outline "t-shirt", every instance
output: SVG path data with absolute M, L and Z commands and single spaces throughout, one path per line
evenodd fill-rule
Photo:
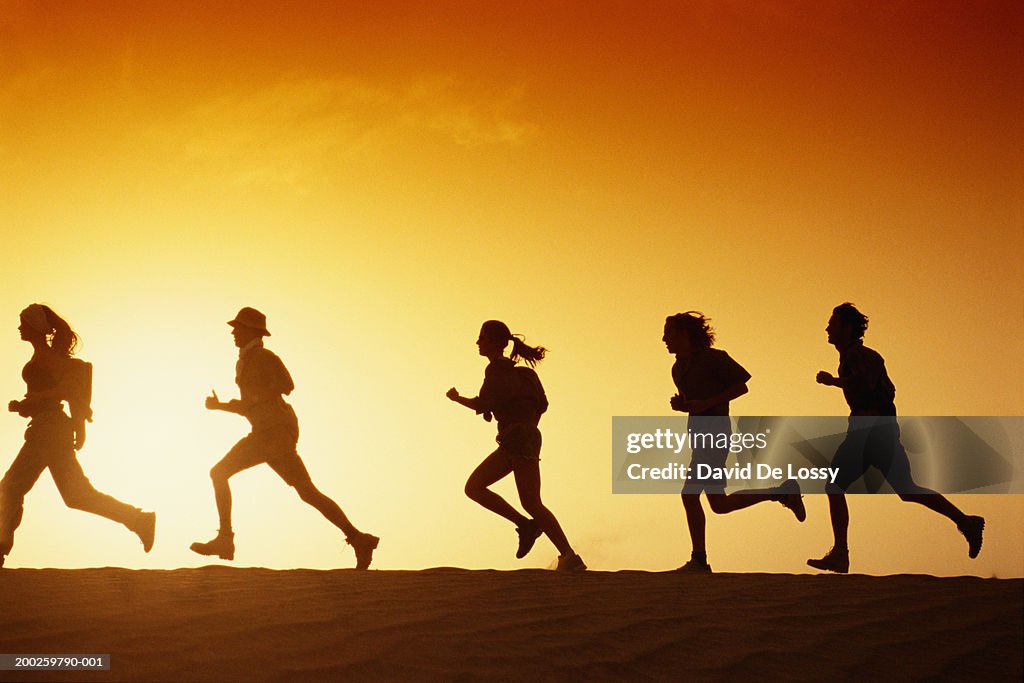
M 254 424 L 260 420 L 277 421 L 282 411 L 287 411 L 287 405 L 281 396 L 290 394 L 294 387 L 292 378 L 281 360 L 276 354 L 260 345 L 244 349 L 236 365 L 236 383 L 239 387 L 241 404 L 245 415 Z
M 517 366 L 511 359 L 502 358 L 489 363 L 485 371 L 485 378 L 479 393 L 480 405 L 479 412 L 491 412 L 498 422 L 499 432 L 508 424 L 527 424 L 536 426 L 541 416 L 547 409 L 548 403 L 544 389 L 536 372 L 527 367 Z
M 864 346 L 862 341 L 855 341 L 841 351 L 838 372 L 839 377 L 845 379 L 843 390 L 844 396 L 851 410 L 851 415 L 896 415 L 896 409 L 894 404 L 895 388 L 886 371 L 884 360 L 878 352 Z
M 678 357 L 672 368 L 672 377 L 680 395 L 689 400 L 704 400 L 717 395 L 729 388 L 738 384 L 746 383 L 752 376 L 723 350 L 712 348 L 704 348 L 696 351 L 687 358 Z M 724 416 L 729 414 L 729 401 L 724 401 L 694 415 Z
M 23 368 L 22 375 L 27 387 L 26 397 L 30 404 L 24 408 L 26 414 L 38 414 L 53 410 L 62 410 L 62 402 L 67 401 L 70 407 L 72 418 L 91 421 L 92 365 L 79 359 L 62 356 L 52 350 L 48 350 L 30 360 Z M 41 398 L 37 395 L 43 393 L 51 394 L 46 398 Z

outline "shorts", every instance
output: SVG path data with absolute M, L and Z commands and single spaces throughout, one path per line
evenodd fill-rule
M 511 456 L 533 460 L 540 460 L 540 453 L 542 442 L 541 432 L 536 426 L 525 424 L 513 424 L 500 431 L 496 438 L 499 447 L 496 452 L 500 452 Z
M 274 424 L 255 424 L 252 432 L 238 441 L 214 468 L 229 477 L 244 470 L 263 463 L 267 464 L 291 487 L 312 482 L 310 476 L 302 460 L 297 452 L 298 428 L 293 412 L 289 411 L 291 419 L 286 419 Z
M 721 494 L 725 492 L 726 480 L 721 473 L 721 468 L 725 467 L 729 453 L 729 449 L 707 448 L 693 449 L 687 476 L 682 491 L 683 495 L 698 494 L 704 491 L 709 494 Z M 702 464 L 719 470 L 715 477 L 701 479 L 697 478 L 698 470 L 697 466 Z
M 702 445 L 692 449 L 687 478 L 682 490 L 683 494 L 698 494 L 703 491 L 709 494 L 724 494 L 727 480 L 721 475 L 721 468 L 725 467 L 729 452 L 729 448 L 719 448 Z M 730 416 L 714 415 L 695 415 L 688 418 L 687 426 L 692 435 L 703 435 L 710 438 L 712 442 L 720 442 L 723 434 L 727 443 L 732 432 Z M 720 470 L 714 477 L 698 479 L 698 465 L 703 465 Z
M 896 416 L 879 416 L 875 417 L 851 416 L 846 437 L 837 450 L 830 466 L 839 468 L 835 483 L 829 487 L 830 492 L 846 492 L 853 483 L 862 477 L 869 468 L 873 467 L 881 473 L 896 493 L 913 493 L 917 488 L 911 476 L 909 459 L 900 439 L 900 431 Z

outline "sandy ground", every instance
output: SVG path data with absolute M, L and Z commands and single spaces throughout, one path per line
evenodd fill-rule
M 440 568 L 421 571 L 280 571 L 210 567 L 169 571 L 13 569 L 0 570 L 0 653 L 43 654 L 110 653 L 110 672 L 0 672 L 0 680 L 482 680 L 627 680 L 734 679 L 741 676 L 814 680 L 888 679 L 1019 680 L 1024 676 L 1024 581 L 903 575 L 883 577 L 744 574 L 689 576 L 670 573 L 624 572 L 565 575 L 539 570 L 504 572 Z

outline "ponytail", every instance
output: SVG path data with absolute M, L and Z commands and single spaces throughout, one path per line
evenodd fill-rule
M 510 359 L 517 362 L 521 359 L 532 368 L 536 366 L 539 361 L 543 360 L 547 353 L 547 349 L 540 346 L 534 347 L 527 345 L 521 335 L 513 335 L 511 339 L 513 346 L 512 350 L 510 354 Z
M 547 350 L 543 347 L 533 347 L 526 344 L 523 335 L 513 335 L 506 324 L 497 320 L 487 320 L 481 327 L 481 336 L 494 340 L 504 348 L 510 340 L 513 345 L 509 358 L 514 362 L 523 361 L 531 367 L 533 367 L 546 356 Z
M 51 348 L 62 356 L 69 357 L 75 353 L 79 343 L 79 336 L 75 333 L 67 322 L 57 314 L 49 307 L 49 306 L 41 305 L 44 311 L 49 325 L 53 326 L 49 339 Z

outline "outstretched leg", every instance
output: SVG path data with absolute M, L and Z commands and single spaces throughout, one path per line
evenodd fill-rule
M 155 528 L 155 513 L 143 511 L 96 490 L 85 475 L 77 458 L 72 453 L 55 459 L 50 465 L 51 475 L 58 490 L 67 506 L 106 518 L 119 523 L 138 535 L 146 552 L 152 548 Z
M 951 520 L 968 541 L 968 556 L 972 559 L 977 557 L 982 546 L 985 521 L 983 517 L 967 515 L 941 494 L 922 487 L 916 487 L 916 491 L 912 493 L 899 493 L 900 500 L 921 505 Z
M 321 492 L 310 480 L 303 483 L 295 485 L 295 489 L 301 500 L 318 510 L 325 518 L 345 533 L 347 538 L 360 533 L 347 517 L 335 501 Z
M 901 442 L 898 425 L 894 422 L 877 430 L 878 434 L 875 440 L 883 442 L 881 448 L 890 448 L 891 460 L 886 464 L 885 476 L 903 501 L 919 504 L 951 520 L 967 540 L 969 557 L 973 559 L 977 557 L 981 549 L 985 522 L 981 516 L 968 516 L 942 495 L 930 489 L 920 486 L 914 482 L 907 453 Z
M 725 514 L 752 506 L 764 502 L 771 501 L 778 502 L 793 512 L 799 522 L 806 520 L 806 513 L 802 500 L 798 483 L 794 480 L 790 479 L 778 487 L 765 489 L 755 489 L 729 494 L 707 494 L 710 509 L 717 514 Z

